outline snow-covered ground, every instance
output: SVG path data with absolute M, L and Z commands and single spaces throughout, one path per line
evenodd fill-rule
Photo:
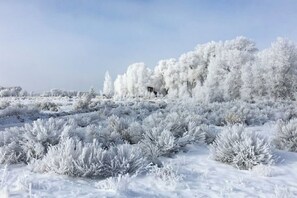
M 33 172 L 29 165 L 20 164 L 1 165 L 0 180 L 0 197 L 277 197 L 297 197 L 297 153 L 285 151 L 276 150 L 277 161 L 272 165 L 258 165 L 249 170 L 240 170 L 230 165 L 216 161 L 211 157 L 209 145 L 193 142 L 169 157 L 163 156 L 158 157 L 164 167 L 154 166 L 139 174 L 121 175 L 104 179 L 92 179 L 59 175 L 53 172 L 41 173 Z M 0 117 L 0 131 L 12 126 L 21 126 L 25 123 L 31 123 L 41 115 L 45 115 L 44 120 L 56 114 L 60 117 L 73 118 L 82 122 L 95 124 L 94 120 L 100 121 L 113 115 L 126 118 L 133 117 L 133 122 L 140 120 L 145 123 L 159 117 L 147 118 L 155 112 L 161 112 L 165 115 L 179 111 L 175 105 L 167 104 L 171 108 L 167 110 L 162 101 L 152 101 L 135 105 L 130 102 L 105 102 L 100 105 L 91 113 L 74 110 L 73 105 L 79 99 L 57 98 L 41 98 L 13 99 L 0 99 L 7 100 L 13 104 L 20 103 L 26 106 L 31 106 L 41 102 L 51 102 L 59 104 L 59 112 L 38 111 L 37 117 L 32 117 L 20 122 L 16 118 L 4 116 Z M 254 117 L 245 118 L 253 125 L 247 126 L 246 131 L 253 131 L 266 137 L 271 141 L 275 136 L 277 118 L 286 118 L 288 111 L 283 112 L 279 111 L 274 113 L 272 109 L 278 107 L 269 107 L 269 115 Z M 224 112 L 217 108 L 217 117 L 207 114 L 197 120 L 210 125 L 221 124 L 220 113 Z M 227 126 L 214 126 L 219 130 Z M 205 111 L 198 108 L 196 113 Z M 165 117 L 166 121 L 174 118 L 170 117 Z M 83 121 L 87 118 L 91 118 L 87 121 Z M 254 124 L 264 122 L 265 124 Z
M 127 175 L 101 180 L 83 179 L 57 175 L 52 173 L 43 174 L 33 173 L 24 165 L 1 166 L 1 189 L 2 196 L 21 197 L 29 196 L 34 197 L 136 197 L 277 197 L 297 197 L 297 153 L 279 151 L 278 154 L 282 160 L 273 166 L 267 166 L 261 165 L 250 171 L 237 169 L 228 165 L 217 162 L 213 160 L 209 157 L 209 149 L 204 146 L 193 145 L 188 147 L 188 151 L 184 153 L 182 152 L 171 158 L 162 158 L 162 162 L 166 165 L 162 168 L 159 168 L 146 174 L 135 176 L 127 176 Z M 263 127 L 261 132 L 265 132 L 266 128 Z

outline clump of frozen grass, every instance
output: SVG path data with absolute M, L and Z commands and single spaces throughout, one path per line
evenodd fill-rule
M 155 166 L 152 167 L 149 173 L 151 175 L 156 179 L 161 181 L 166 184 L 165 185 L 174 187 L 183 180 L 182 176 L 180 174 L 179 175 L 177 170 L 175 170 L 173 166 L 169 164 L 165 164 L 163 167 L 159 167 Z
M 267 140 L 259 135 L 255 133 L 250 133 L 244 130 L 244 127 L 241 125 L 235 125 L 225 129 L 219 134 L 217 138 L 214 142 L 210 147 L 212 156 L 214 160 L 229 164 L 240 169 L 244 169 L 248 170 L 255 166 L 260 164 L 269 165 L 273 164 L 275 160 L 274 154 L 271 146 Z
M 95 185 L 98 189 L 105 190 L 110 190 L 118 192 L 125 192 L 129 190 L 130 182 L 131 184 L 132 180 L 135 176 L 135 175 L 132 176 L 128 174 L 122 175 L 121 174 L 115 177 L 110 177 L 101 181 L 97 182 Z
M 277 124 L 277 131 L 276 136 L 273 141 L 277 148 L 283 150 L 294 152 L 297 152 L 297 119 L 293 119 L 288 122 L 279 121 Z
M 253 167 L 252 170 L 253 174 L 260 176 L 268 177 L 272 177 L 274 174 L 272 167 L 268 165 L 259 164 L 259 165 Z
M 142 153 L 138 147 L 127 144 L 115 146 L 111 147 L 107 150 L 101 148 L 96 141 L 84 144 L 80 141 L 73 139 L 65 139 L 58 145 L 50 147 L 45 157 L 40 160 L 34 161 L 31 165 L 33 171 L 42 172 L 54 172 L 58 174 L 81 177 L 101 178 L 105 178 L 122 174 L 131 174 L 142 171 L 145 169 L 148 164 Z

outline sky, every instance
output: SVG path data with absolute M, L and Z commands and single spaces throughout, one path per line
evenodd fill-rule
M 85 91 L 92 87 L 98 90 L 102 89 L 105 71 L 109 72 L 114 80 L 118 74 L 123 74 L 129 65 L 136 62 L 143 62 L 152 69 L 161 59 L 178 58 L 181 54 L 194 49 L 197 44 L 201 44 L 211 41 L 228 40 L 240 36 L 245 36 L 256 42 L 259 49 L 267 48 L 278 36 L 285 37 L 297 43 L 297 0 L 291 0 L 158 0 L 107 0 L 25 0 L 0 0 L 0 86 L 20 86 L 29 91 L 41 92 L 55 88 L 66 90 L 78 90 Z

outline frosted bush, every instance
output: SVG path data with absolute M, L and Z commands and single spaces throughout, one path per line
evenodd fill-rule
M 243 124 L 245 121 L 245 119 L 243 115 L 235 113 L 228 113 L 225 118 L 225 122 L 228 124 L 232 125 L 237 124 Z
M 106 178 L 108 177 L 127 174 L 132 174 L 143 170 L 147 167 L 147 162 L 142 153 L 138 147 L 129 145 L 127 144 L 111 147 L 107 150 L 101 148 L 96 141 L 84 144 L 80 141 L 72 139 L 66 139 L 57 145 L 50 147 L 46 156 L 40 160 L 34 161 L 31 165 L 33 171 L 42 172 L 54 172 L 58 174 L 73 176 L 84 177 Z
M 0 148 L 0 164 L 13 164 L 18 163 L 22 161 L 24 161 L 25 157 L 23 152 L 20 146 L 17 142 L 11 142 L 1 147 Z
M 124 138 L 122 138 L 131 144 L 136 144 L 141 141 L 142 137 L 143 137 L 144 131 L 141 125 L 137 122 L 132 122 L 129 127 L 125 130 L 124 131 L 122 134 Z
M 239 125 L 234 125 L 233 127 L 229 127 L 225 129 L 219 134 L 217 138 L 211 146 L 211 154 L 214 160 L 229 164 L 236 167 L 240 169 L 250 169 L 255 166 L 260 164 L 269 165 L 273 164 L 275 160 L 272 148 L 267 140 L 255 133 L 250 133 L 244 130 L 244 127 Z
M 297 119 L 293 119 L 288 122 L 280 121 L 277 124 L 277 131 L 276 136 L 274 139 L 274 143 L 278 149 L 285 150 L 293 152 L 297 152 Z
M 13 127 L 0 132 L 0 163 L 3 164 L 17 163 L 25 160 L 25 154 L 23 150 L 20 145 L 20 143 L 21 137 L 19 133 L 20 131 L 18 127 Z
M 38 158 L 36 159 L 43 157 L 47 152 L 49 146 L 58 144 L 63 133 L 67 133 L 68 128 L 66 126 L 65 120 L 61 119 L 57 119 L 51 118 L 47 120 L 43 120 L 39 119 L 35 121 L 31 124 L 25 124 L 20 130 L 23 132 L 20 134 L 22 137 L 20 143 L 22 148 L 26 154 L 28 162 L 29 160 L 33 158 Z
M 37 116 L 35 117 L 39 116 L 40 111 L 36 108 L 34 107 L 30 107 L 19 104 L 14 104 L 16 105 L 11 105 L 5 108 L 4 110 L 0 111 L 0 117 L 10 116 L 14 116 L 18 118 L 19 118 L 23 117 L 24 119 L 29 116 L 31 117 L 35 115 Z
M 217 135 L 218 131 L 214 126 L 212 126 L 204 124 L 200 125 L 196 125 L 195 123 L 191 122 L 189 124 L 189 131 L 190 135 L 194 136 L 194 139 L 196 143 L 204 143 L 209 144 L 213 143 Z
M 123 119 L 116 116 L 112 116 L 108 118 L 108 127 L 112 128 L 110 129 L 117 132 L 119 133 L 123 133 L 121 132 L 129 127 L 128 126 L 127 121 Z
M 83 95 L 81 99 L 77 101 L 74 105 L 74 109 L 77 110 L 89 110 L 89 106 L 91 105 L 92 95 L 87 93 Z
M 160 163 L 158 159 L 159 156 L 170 156 L 184 148 L 187 144 L 194 142 L 195 138 L 192 134 L 191 136 L 188 132 L 186 132 L 180 137 L 175 137 L 172 132 L 166 129 L 162 130 L 161 128 L 156 128 L 156 127 L 150 130 L 146 130 L 141 141 L 141 146 L 144 152 L 153 163 L 160 164 Z
M 170 131 L 166 130 L 163 131 L 156 128 L 152 128 L 154 129 L 148 131 L 144 134 L 144 138 L 142 141 L 142 147 L 147 155 L 149 156 L 153 159 L 163 155 L 169 155 L 173 152 L 176 151 L 177 147 L 176 142 L 174 137 Z
M 118 132 L 110 130 L 108 127 L 102 126 L 90 125 L 85 128 L 80 128 L 76 129 L 77 131 L 71 136 L 79 135 L 80 139 L 84 142 L 88 143 L 92 143 L 95 140 L 100 144 L 102 148 L 108 148 L 113 145 L 123 144 L 124 142 L 121 135 Z
M 13 163 L 26 162 L 30 161 L 34 159 L 42 158 L 47 152 L 49 146 L 58 144 L 60 140 L 62 135 L 69 135 L 68 130 L 70 129 L 67 125 L 63 119 L 55 119 L 51 118 L 48 120 L 43 120 L 39 119 L 35 121 L 31 124 L 26 124 L 22 127 L 17 127 L 9 128 L 4 131 L 0 132 L 0 163 Z
M 10 102 L 6 101 L 0 101 L 0 110 L 2 110 L 10 106 Z
M 52 111 L 56 112 L 59 111 L 59 108 L 57 104 L 52 102 L 44 102 L 42 103 L 38 103 L 37 106 L 40 110 L 48 111 Z

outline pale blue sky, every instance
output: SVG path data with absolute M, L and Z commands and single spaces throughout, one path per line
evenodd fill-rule
M 87 90 L 93 85 L 98 91 L 102 86 L 105 71 L 108 69 L 114 80 L 116 75 L 124 72 L 129 64 L 136 62 L 143 62 L 152 69 L 159 60 L 173 57 L 177 58 L 180 54 L 192 50 L 197 44 L 206 42 L 230 39 L 242 35 L 254 40 L 260 49 L 267 47 L 279 36 L 286 37 L 297 42 L 297 0 L 178 0 L 145 0 L 141 1 L 131 0 L 114 1 L 108 0 L 45 0 L 41 1 L 21 0 L 0 0 L 0 86 L 8 86 L 19 85 L 30 91 L 40 91 L 55 88 L 78 90 Z

